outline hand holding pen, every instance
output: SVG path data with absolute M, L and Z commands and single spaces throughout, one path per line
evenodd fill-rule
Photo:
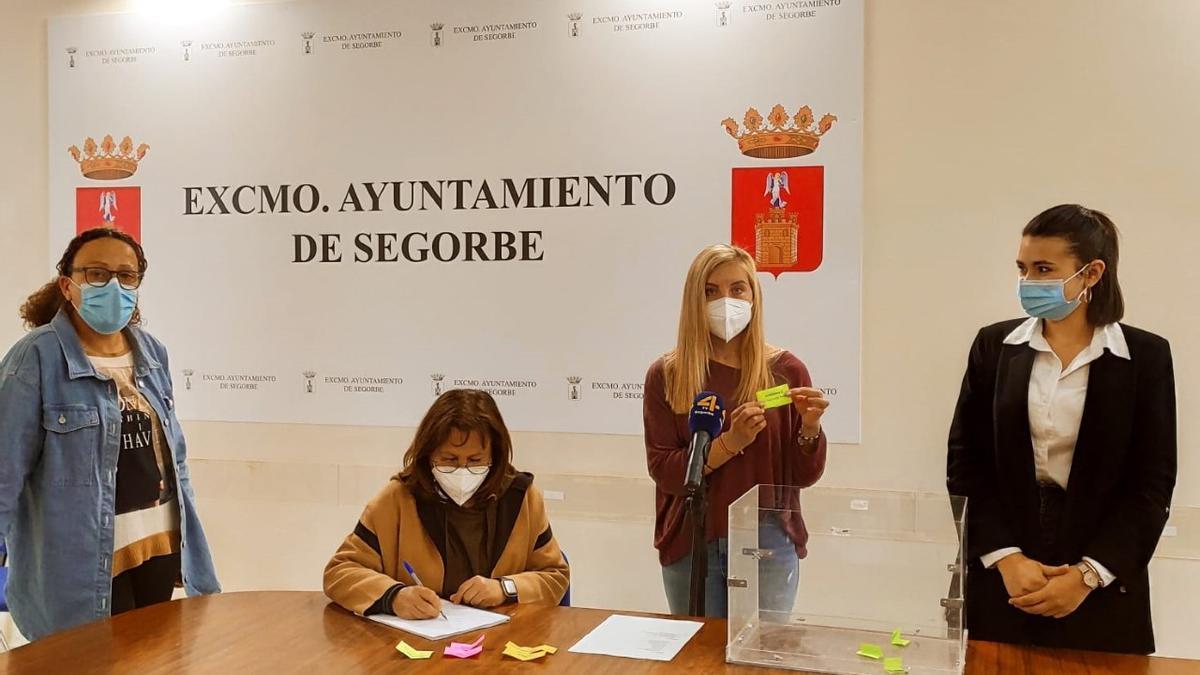
M 403 566 L 416 585 L 412 586 L 407 586 L 397 593 L 393 601 L 393 613 L 400 618 L 413 619 L 429 619 L 440 615 L 442 619 L 446 621 L 446 617 L 441 608 L 441 599 L 434 591 L 423 584 L 413 568 L 408 562 L 404 561 Z

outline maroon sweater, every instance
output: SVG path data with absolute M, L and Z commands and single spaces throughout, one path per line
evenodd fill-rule
M 767 410 L 767 426 L 747 448 L 708 476 L 708 508 L 706 535 L 708 541 L 728 537 L 728 507 L 756 484 L 809 487 L 823 474 L 826 458 L 826 440 L 823 431 L 816 452 L 804 453 L 797 440 L 802 420 L 794 405 Z M 691 549 L 684 484 L 690 440 L 686 414 L 676 415 L 667 403 L 663 362 L 660 358 L 648 370 L 645 383 L 643 409 L 648 469 L 656 484 L 656 510 L 655 543 L 661 565 L 669 565 L 687 556 Z M 813 383 L 806 367 L 794 354 L 784 351 L 778 355 L 772 365 L 775 382 L 793 387 L 810 387 Z M 735 406 L 732 402 L 740 377 L 740 370 L 710 360 L 710 376 L 703 389 L 720 394 L 728 404 L 727 420 Z M 799 513 L 799 504 L 788 504 L 794 511 L 783 519 L 783 527 L 795 544 L 798 556 L 806 557 L 807 532 Z

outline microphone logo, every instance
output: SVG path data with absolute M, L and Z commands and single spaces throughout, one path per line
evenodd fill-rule
M 689 414 L 688 426 L 691 433 L 702 431 L 706 432 L 713 440 L 722 433 L 724 407 L 723 400 L 720 395 L 713 392 L 702 391 L 695 398 Z
M 721 407 L 720 398 L 715 394 L 711 394 L 702 397 L 694 403 L 694 409 L 701 409 L 706 410 L 711 413 L 715 413 Z

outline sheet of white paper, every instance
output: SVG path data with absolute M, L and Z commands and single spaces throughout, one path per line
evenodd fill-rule
M 586 653 L 658 661 L 671 661 L 702 626 L 701 622 L 659 619 L 644 617 L 612 615 L 567 651 L 577 653 Z
M 439 617 L 426 620 L 408 620 L 389 615 L 377 614 L 366 616 L 371 620 L 431 640 L 438 640 L 465 633 L 486 629 L 509 622 L 509 616 L 466 606 L 443 602 L 442 609 L 446 618 Z

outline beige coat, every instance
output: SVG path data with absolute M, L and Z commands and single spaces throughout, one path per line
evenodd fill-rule
M 443 590 L 445 538 L 443 507 L 436 502 L 417 499 L 400 480 L 391 480 L 378 495 L 369 502 L 353 532 L 346 537 L 324 570 L 324 590 L 329 599 L 361 615 L 396 584 L 417 585 L 404 568 L 402 562 L 409 562 L 425 585 L 446 596 L 458 589 Z M 493 554 L 492 578 L 511 577 L 516 583 L 519 602 L 557 605 L 569 586 L 569 567 L 551 529 L 540 490 L 532 485 L 532 474 L 518 473 L 512 483 L 497 501 L 496 545 Z

